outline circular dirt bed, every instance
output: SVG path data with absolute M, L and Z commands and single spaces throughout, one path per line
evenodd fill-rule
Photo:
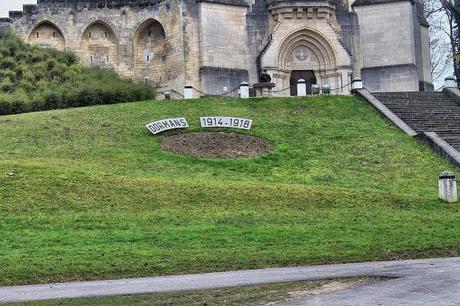
M 272 145 L 265 140 L 257 137 L 242 134 L 232 133 L 200 132 L 195 133 L 189 133 L 170 136 L 162 140 L 160 144 L 162 149 L 177 154 L 191 157 L 212 158 L 231 158 L 252 157 L 264 154 L 272 150 Z

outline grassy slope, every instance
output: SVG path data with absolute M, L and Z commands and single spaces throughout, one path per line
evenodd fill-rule
M 323 97 L 314 99 L 238 100 L 211 100 L 150 102 L 123 104 L 0 117 L 0 284 L 12 284 L 194 272 L 319 263 L 342 262 L 460 254 L 459 230 L 460 226 L 459 206 L 444 204 L 437 200 L 437 176 L 442 170 L 455 168 L 415 141 L 389 125 L 361 101 L 351 97 Z M 200 130 L 198 118 L 203 115 L 229 115 L 249 117 L 255 121 L 253 133 L 269 140 L 277 146 L 271 154 L 260 158 L 237 160 L 202 160 L 175 156 L 159 150 L 158 138 L 150 135 L 143 125 L 155 119 L 186 115 L 193 131 Z

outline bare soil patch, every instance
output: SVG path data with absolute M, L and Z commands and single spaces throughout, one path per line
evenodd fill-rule
M 194 133 L 187 133 L 170 136 L 162 140 L 160 145 L 163 150 L 171 152 L 180 155 L 192 157 L 209 158 L 234 158 L 253 157 L 265 154 L 271 151 L 273 147 L 269 142 L 261 138 L 249 135 L 235 133 L 215 132 L 198 132 Z

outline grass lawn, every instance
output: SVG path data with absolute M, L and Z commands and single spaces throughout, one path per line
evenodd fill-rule
M 0 117 L 0 284 L 4 285 L 188 273 L 282 266 L 440 256 L 460 255 L 460 205 L 443 203 L 437 199 L 437 177 L 442 170 L 460 170 L 436 155 L 428 148 L 394 128 L 357 97 L 330 96 L 305 99 L 266 99 L 242 100 L 206 99 L 190 101 L 154 101 L 52 111 Z M 199 131 L 199 117 L 206 115 L 243 116 L 254 120 L 253 130 L 246 132 L 266 139 L 274 145 L 274 151 L 262 157 L 236 160 L 210 160 L 182 157 L 161 151 L 158 141 L 161 137 L 186 131 L 178 130 L 153 137 L 143 125 L 162 118 L 185 116 L 191 126 L 188 131 Z

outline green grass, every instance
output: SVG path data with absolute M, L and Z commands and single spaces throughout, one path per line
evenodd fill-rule
M 335 96 L 306 99 L 287 99 L 158 101 L 99 106 L 0 117 L 0 284 L 6 285 L 42 282 L 158 275 L 295 265 L 460 255 L 460 212 L 458 204 L 445 204 L 437 199 L 437 176 L 445 169 L 459 170 L 436 155 L 428 148 L 391 126 L 362 101 L 354 97 Z M 154 137 L 143 125 L 159 118 L 186 116 L 193 131 L 199 131 L 199 117 L 205 115 L 226 115 L 247 117 L 254 120 L 254 129 L 248 133 L 265 138 L 276 146 L 270 154 L 256 158 L 233 160 L 209 160 L 182 157 L 161 151 L 158 142 L 161 137 L 186 131 L 173 131 Z
M 150 305 L 236 305 L 270 305 L 277 303 L 305 298 L 312 294 L 335 291 L 347 288 L 371 284 L 389 279 L 373 277 L 363 277 L 361 278 L 351 278 L 332 280 L 301 281 L 240 287 L 179 292 L 149 294 L 129 295 L 123 296 L 64 299 L 18 303 L 10 304 L 17 306 L 21 305 L 26 306 L 51 306 L 110 305 L 114 306 L 119 305 L 141 306 Z

